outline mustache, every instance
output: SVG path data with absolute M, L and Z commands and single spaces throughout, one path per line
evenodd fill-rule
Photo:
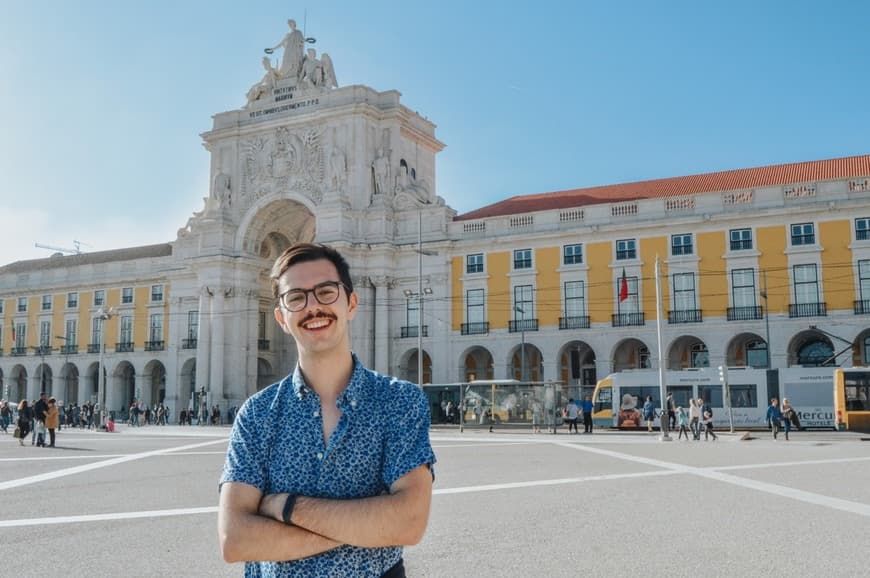
M 305 324 L 314 319 L 321 318 L 332 320 L 337 320 L 337 316 L 324 312 L 320 311 L 316 313 L 310 314 L 300 321 L 297 325 L 301 326 Z

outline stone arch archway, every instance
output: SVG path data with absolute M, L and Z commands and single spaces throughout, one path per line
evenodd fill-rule
M 258 391 L 263 389 L 275 382 L 274 370 L 271 364 L 266 359 L 258 358 L 257 363 L 257 389 Z
M 559 352 L 558 364 L 559 370 L 559 380 L 569 385 L 582 385 L 593 386 L 597 383 L 596 362 L 596 354 L 590 345 L 582 341 L 576 340 L 565 344 Z
M 793 337 L 788 346 L 788 366 L 794 365 L 808 367 L 829 366 L 836 365 L 835 350 L 829 337 L 814 329 L 809 329 L 800 332 Z
M 240 223 L 235 243 L 237 251 L 260 256 L 267 260 L 274 260 L 285 247 L 297 242 L 310 242 L 315 239 L 316 229 L 316 219 L 313 206 L 307 199 L 291 194 L 281 195 L 273 194 L 262 199 L 248 210 Z
M 508 367 L 509 372 L 508 378 L 523 381 L 543 381 L 544 377 L 542 352 L 538 347 L 526 341 L 524 353 L 522 344 L 518 344 L 511 350 Z
M 612 358 L 613 371 L 618 372 L 630 369 L 644 369 L 652 367 L 650 353 L 648 348 L 645 343 L 638 339 L 634 338 L 628 338 L 617 343 L 613 351 Z
M 422 382 L 418 381 L 418 352 L 417 348 L 413 348 L 404 354 L 400 363 L 400 372 L 401 378 L 414 383 L 432 383 L 432 359 L 424 347 L 423 351 L 423 362 L 422 366 L 423 376 Z
M 480 379 L 494 379 L 494 369 L 492 353 L 486 348 L 479 346 L 475 346 L 466 350 L 460 357 L 461 381 L 472 381 Z
M 739 334 L 731 339 L 726 348 L 726 362 L 729 367 L 749 367 L 760 368 L 769 367 L 769 358 L 767 345 L 763 338 L 754 333 L 749 332 Z
M 699 338 L 689 335 L 676 338 L 671 344 L 667 356 L 667 369 L 674 370 L 680 370 L 692 368 L 709 367 L 709 353 L 706 344 Z
M 166 369 L 162 362 L 157 360 L 153 360 L 147 363 L 143 371 L 143 379 L 144 383 L 141 386 L 141 391 L 144 401 L 150 406 L 163 402 L 166 396 Z

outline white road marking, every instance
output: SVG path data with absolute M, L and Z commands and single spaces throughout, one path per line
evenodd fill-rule
M 15 462 L 38 461 L 77 460 L 90 460 L 112 458 L 124 456 L 129 454 L 102 454 L 96 455 L 77 454 L 73 455 L 47 456 L 7 458 L 0 458 L 0 462 Z M 226 455 L 226 451 L 213 451 L 209 452 L 174 452 L 162 455 L 171 457 L 178 456 L 209 455 Z
M 15 520 L 0 520 L 0 528 L 18 527 L 40 525 L 49 525 L 74 523 L 112 521 L 147 518 L 217 513 L 217 506 L 209 507 L 175 509 L 169 510 L 157 510 L 134 512 L 128 512 L 73 516 L 63 516 L 47 518 L 39 518 Z
M 850 501 L 805 491 L 776 484 L 752 480 L 717 471 L 717 468 L 700 468 L 622 453 L 615 451 L 575 444 L 557 443 L 559 446 L 607 456 L 619 459 L 667 469 L 676 472 L 695 475 L 742 487 L 753 489 L 767 493 L 850 513 L 870 517 L 870 504 Z
M 220 439 L 177 447 L 154 450 L 119 457 L 97 462 L 26 477 L 0 483 L 0 491 L 6 490 L 80 473 L 153 456 L 166 454 L 224 442 L 225 440 Z
M 660 471 L 620 474 L 608 474 L 592 476 L 544 480 L 483 485 L 440 489 L 433 490 L 433 495 L 443 495 L 512 489 L 542 486 L 548 486 L 588 482 L 605 481 L 620 479 L 665 476 L 680 473 L 675 471 L 659 470 Z
M 527 445 L 534 443 L 535 442 L 527 441 L 529 442 L 495 442 L 473 443 L 440 444 L 432 444 L 433 449 L 438 448 L 447 448 L 470 447 L 478 448 L 482 446 L 488 447 L 497 446 Z

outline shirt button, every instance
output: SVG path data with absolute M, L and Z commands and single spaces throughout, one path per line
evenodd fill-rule
M 354 400 L 352 400 L 350 404 L 351 406 L 351 407 L 355 408 L 357 406 L 357 402 Z
M 322 460 L 323 458 L 323 454 L 320 452 L 318 452 L 316 457 L 317 457 L 318 460 Z
M 319 412 L 318 411 L 314 411 L 313 413 L 313 417 L 317 417 L 319 416 Z

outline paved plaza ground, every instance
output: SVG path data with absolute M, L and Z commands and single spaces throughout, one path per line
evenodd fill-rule
M 518 430 L 489 432 L 437 427 L 431 431 L 438 462 L 430 523 L 423 543 L 404 552 L 409 576 L 709 576 L 867 576 L 870 572 L 867 547 L 870 524 L 870 444 L 859 433 L 799 432 L 788 442 L 771 440 L 766 432 L 755 432 L 749 442 L 723 432 L 718 442 L 660 442 L 654 433 L 597 432 L 591 435 L 537 434 Z M 220 558 L 216 536 L 217 484 L 229 431 L 226 427 L 165 427 L 121 428 L 112 434 L 63 429 L 54 448 L 20 447 L 11 435 L 0 435 L 0 541 L 6 562 L 0 569 L 2 576 L 241 576 L 242 566 L 225 564 Z

